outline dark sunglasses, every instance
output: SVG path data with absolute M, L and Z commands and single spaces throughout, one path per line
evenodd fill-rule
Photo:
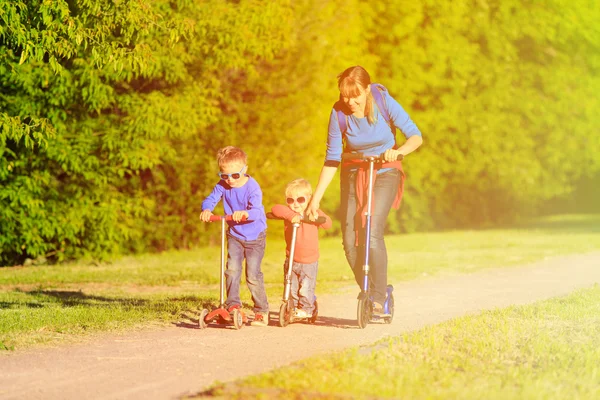
M 223 180 L 228 180 L 230 177 L 235 180 L 239 179 L 242 175 L 242 172 L 246 166 L 244 166 L 238 173 L 234 173 L 228 174 L 220 172 L 218 172 L 218 176 Z
M 296 199 L 289 197 L 285 200 L 288 202 L 286 203 L 290 205 L 293 204 L 296 200 L 298 204 L 302 204 L 306 202 L 306 198 L 303 196 L 297 198 Z

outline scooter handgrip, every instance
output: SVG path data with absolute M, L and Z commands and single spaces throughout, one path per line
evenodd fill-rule
M 227 221 L 232 221 L 232 215 L 221 216 L 219 215 L 213 215 L 210 217 L 210 221 L 213 222 L 219 221 L 224 218 Z M 241 221 L 245 221 L 248 219 L 245 217 L 246 216 L 242 217 Z
M 304 219 L 303 222 L 306 223 L 315 224 L 319 225 L 325 223 L 327 218 L 320 216 L 314 221 L 311 221 L 307 219 Z M 265 214 L 268 219 L 274 219 L 283 220 L 283 218 L 278 217 L 273 214 L 272 212 L 269 212 Z
M 305 217 L 302 221 L 304 223 L 306 223 L 314 225 L 320 225 L 326 222 L 327 220 L 326 218 L 322 216 L 319 216 L 313 221 Z
M 396 161 L 402 161 L 404 157 L 404 155 L 403 154 L 399 154 L 396 159 Z M 386 153 L 381 153 L 379 157 L 380 160 L 384 161 L 384 154 Z

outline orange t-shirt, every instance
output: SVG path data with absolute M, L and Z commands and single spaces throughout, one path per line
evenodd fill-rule
M 294 258 L 294 262 L 306 264 L 317 262 L 319 258 L 318 233 L 318 228 L 329 229 L 332 225 L 332 219 L 319 209 L 318 215 L 327 218 L 323 224 L 317 225 L 310 223 L 301 223 L 297 231 Z M 292 218 L 298 215 L 295 211 L 284 205 L 274 205 L 271 210 L 274 216 L 285 220 L 284 230 L 286 243 L 286 256 L 289 257 L 293 230 L 293 226 L 291 222 Z

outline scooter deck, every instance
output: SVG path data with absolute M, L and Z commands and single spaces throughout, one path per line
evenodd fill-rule
M 227 322 L 231 322 L 234 320 L 233 319 L 230 313 L 224 308 L 217 308 L 212 311 L 205 317 L 204 321 L 207 322 L 207 323 L 216 319 L 219 317 L 223 320 Z M 240 309 L 240 311 L 242 315 L 242 319 L 244 323 L 247 323 L 248 321 L 246 314 L 242 311 Z
M 383 319 L 392 317 L 392 314 L 379 314 L 377 315 L 372 315 L 370 321 L 377 321 Z

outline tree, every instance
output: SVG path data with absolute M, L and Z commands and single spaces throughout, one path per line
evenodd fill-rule
M 600 36 L 593 20 L 599 17 L 600 10 L 590 4 L 573 4 L 558 0 L 544 3 L 525 1 L 466 1 L 442 4 L 428 0 L 406 4 L 381 3 L 377 14 L 387 17 L 374 21 L 375 38 L 371 50 L 387 62 L 379 64 L 377 74 L 389 82 L 389 88 L 409 109 L 425 134 L 425 144 L 420 154 L 406 161 L 411 193 L 397 217 L 404 229 L 477 226 L 505 222 L 519 215 L 535 213 L 542 203 L 555 196 L 568 195 L 579 177 L 597 174 L 600 148 L 597 136 L 589 134 L 598 123 L 598 114 L 590 111 L 598 108 L 598 48 Z
M 0 192 L 2 262 L 19 262 L 27 257 L 52 256 L 57 258 L 90 256 L 102 258 L 119 252 L 123 245 L 142 236 L 141 221 L 153 215 L 156 199 L 146 195 L 143 187 L 132 184 L 140 173 L 154 169 L 174 158 L 176 149 L 171 142 L 192 137 L 219 118 L 219 87 L 213 72 L 226 68 L 251 71 L 259 60 L 271 57 L 276 50 L 285 44 L 285 30 L 276 28 L 275 22 L 287 17 L 285 3 L 271 3 L 268 7 L 253 1 L 232 2 L 210 1 L 199 4 L 193 1 L 80 1 L 4 1 L 0 3 L 0 15 L 2 19 L 0 81 L 4 95 L 1 101 L 2 188 Z

